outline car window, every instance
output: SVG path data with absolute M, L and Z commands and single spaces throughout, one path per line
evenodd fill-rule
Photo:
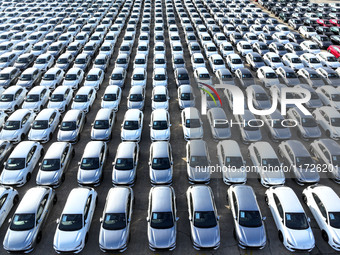
M 29 152 L 27 156 L 27 158 L 26 162 L 29 163 L 31 162 L 29 161 L 31 161 L 36 150 L 37 146 L 33 146 L 31 150 Z
M 2 155 L 6 148 L 6 144 L 4 144 L 0 146 L 0 157 Z
M 25 115 L 22 120 L 22 125 L 26 124 L 26 123 L 30 116 L 30 113 L 29 113 Z
M 323 217 L 327 219 L 327 213 L 325 208 L 323 204 L 319 198 L 315 193 L 312 193 L 313 199 L 314 197 L 315 202 Z
M 84 221 L 86 221 L 88 216 L 91 203 L 92 197 L 92 195 L 90 195 L 87 200 L 84 211 Z
M 5 194 L 0 198 L 0 210 L 1 210 L 7 199 L 8 195 L 8 194 L 9 193 Z
M 282 220 L 283 218 L 283 209 L 281 204 L 276 194 L 273 195 L 276 206 L 277 209 Z
M 40 219 L 43 213 L 48 197 L 48 194 L 46 194 L 42 200 L 39 206 L 36 216 L 36 222 L 37 224 Z
M 235 194 L 236 193 L 232 192 L 232 196 L 234 208 L 235 216 L 237 219 L 238 215 L 238 205 Z

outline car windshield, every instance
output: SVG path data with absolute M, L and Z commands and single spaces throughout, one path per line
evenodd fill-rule
M 6 163 L 5 168 L 7 170 L 20 170 L 24 168 L 25 168 L 25 158 L 9 158 Z
M 4 57 L 0 58 L 0 63 L 4 63 L 8 62 L 8 57 Z
M 86 95 L 76 95 L 74 101 L 75 102 L 87 102 L 88 100 L 88 96 Z
M 133 76 L 133 80 L 144 80 L 145 79 L 144 74 L 134 74 Z
M 64 99 L 64 95 L 62 94 L 52 94 L 50 101 L 53 102 L 62 102 Z
M 208 161 L 207 156 L 192 156 L 190 157 L 190 161 L 189 163 L 190 167 L 204 167 L 209 166 L 209 162 Z
M 124 58 L 118 58 L 116 61 L 116 63 L 121 64 L 126 64 L 127 62 L 128 61 Z
M 20 121 L 6 121 L 5 126 L 4 124 L 4 129 L 7 130 L 18 130 L 20 127 Z
M 232 59 L 231 63 L 232 61 L 232 64 L 242 64 L 242 60 L 237 58 L 236 59 Z
M 94 129 L 108 129 L 110 125 L 109 126 L 109 121 L 107 120 L 96 120 L 94 124 Z
M 0 101 L 3 102 L 12 102 L 14 100 L 14 96 L 11 94 L 5 94 L 1 95 Z
M 299 58 L 292 58 L 291 61 L 293 63 L 302 63 L 301 59 Z
M 240 157 L 236 157 L 236 156 L 234 157 L 226 157 L 225 160 L 225 166 L 229 168 L 232 167 L 236 168 L 240 168 L 244 166 L 244 163 L 242 158 Z
M 122 80 L 123 79 L 123 75 L 119 73 L 115 73 L 117 74 L 112 74 L 111 76 L 111 80 Z
M 60 169 L 60 159 L 44 159 L 41 165 L 41 170 L 46 171 L 55 171 Z
M 103 100 L 106 101 L 116 101 L 117 99 L 117 95 L 115 94 L 104 94 Z
M 171 166 L 169 158 L 153 158 L 151 167 L 153 168 L 151 169 L 160 170 L 165 170 L 170 168 Z
M 156 102 L 166 102 L 167 100 L 167 99 L 166 95 L 162 94 L 156 94 L 155 96 L 154 94 L 153 100 Z
M 167 121 L 153 121 L 152 129 L 153 128 L 155 130 L 164 130 L 168 128 L 168 124 Z
M 59 58 L 57 61 L 58 64 L 67 64 L 68 63 L 68 59 L 66 58 Z
M 97 65 L 104 65 L 106 62 L 106 60 L 104 59 L 96 59 L 94 64 Z
M 248 120 L 250 121 L 245 121 L 244 130 L 249 131 L 258 131 L 259 129 L 260 122 L 256 120 Z
M 86 63 L 86 59 L 84 58 L 77 58 L 75 61 L 76 64 L 85 64 Z
M 126 226 L 126 218 L 125 213 L 106 213 L 104 217 L 103 224 L 103 228 L 107 230 L 120 230 L 125 228 Z
M 7 73 L 1 73 L 0 76 L 0 80 L 9 80 L 10 79 L 10 75 Z
M 129 101 L 136 102 L 144 101 L 143 100 L 143 95 L 141 94 L 130 94 L 129 99 Z
M 195 211 L 194 214 L 194 226 L 198 228 L 212 228 L 216 226 L 217 224 L 217 222 L 214 211 Z
M 83 158 L 81 162 L 80 168 L 83 170 L 93 170 L 98 169 L 100 165 L 99 162 L 99 158 Z
M 159 229 L 166 229 L 174 227 L 173 216 L 171 212 L 153 212 L 151 216 L 150 225 L 152 228 Z
M 120 170 L 129 170 L 133 169 L 134 165 L 133 159 L 131 158 L 117 158 L 115 164 L 115 169 Z
M 310 44 L 309 47 L 309 49 L 319 49 L 317 45 L 315 44 Z
M 47 129 L 49 125 L 48 126 L 48 121 L 46 120 L 38 120 L 34 121 L 34 122 L 32 126 L 32 129 Z
M 44 80 L 51 81 L 55 79 L 55 75 L 53 74 L 45 74 L 43 78 Z
M 124 123 L 123 129 L 124 128 L 126 130 L 135 130 L 139 129 L 139 125 L 138 121 L 130 121 L 126 120 Z
M 84 46 L 84 51 L 94 51 L 94 47 L 92 46 L 86 46 L 85 48 Z M 93 38 L 92 37 L 92 39 L 93 39 Z
M 278 129 L 285 128 L 287 128 L 283 126 L 282 123 L 284 120 L 285 119 L 274 119 L 270 120 L 272 121 L 272 127 Z
M 63 214 L 61 217 L 61 219 L 58 228 L 63 231 L 75 231 L 79 230 L 83 227 L 82 218 L 82 214 Z
M 340 118 L 331 118 L 331 125 L 335 127 L 340 127 Z
M 186 101 L 193 100 L 193 98 L 194 98 L 192 93 L 181 93 L 181 98 L 180 96 L 181 100 Z
M 339 102 L 340 100 L 340 94 L 331 94 L 331 97 L 332 101 Z
M 244 227 L 253 228 L 261 227 L 262 225 L 262 220 L 259 211 L 240 211 L 239 214 L 239 224 Z
M 263 62 L 262 58 L 260 57 L 253 57 L 253 61 L 256 62 Z
M 265 101 L 269 100 L 269 99 L 266 93 L 256 93 L 255 98 L 257 99 L 255 100 L 261 101 Z
M 305 127 L 317 127 L 317 124 L 314 118 L 303 118 L 301 119 L 302 123 L 302 126 Z
M 14 215 L 10 225 L 10 229 L 16 231 L 26 231 L 34 228 L 35 224 L 35 215 L 34 213 L 30 213 L 28 214 L 16 214 Z
M 320 61 L 316 58 L 310 58 L 309 61 L 311 63 L 320 63 Z
M 268 169 L 266 170 L 276 170 L 276 167 L 280 167 L 280 163 L 278 159 L 276 158 L 265 158 L 263 159 L 262 160 L 262 164 L 260 164 Z
M 286 72 L 286 77 L 289 78 L 297 78 L 297 75 L 293 72 Z M 299 60 L 301 61 L 300 58 Z
M 306 217 L 304 213 L 285 213 L 285 223 L 286 227 L 290 229 L 299 230 L 308 229 L 309 227 L 309 225 Z
M 304 169 L 304 168 L 308 169 L 308 167 L 314 164 L 314 162 L 311 157 L 307 157 L 309 156 L 305 157 L 296 157 L 296 163 L 297 167 Z
M 154 76 L 154 80 L 156 80 L 161 81 L 166 80 L 166 76 L 163 74 L 157 74 Z
M 187 119 L 185 124 L 186 128 L 197 128 L 201 127 L 201 123 L 200 119 Z
M 60 130 L 65 131 L 71 131 L 76 130 L 77 126 L 75 121 L 66 121 L 62 122 Z
M 329 212 L 328 214 L 329 218 L 330 226 L 337 229 L 340 229 L 340 212 Z
M 35 94 L 31 94 L 27 95 L 27 96 L 25 100 L 27 102 L 38 102 L 39 100 L 39 95 Z
M 68 74 L 65 76 L 65 80 L 72 81 L 77 80 L 77 75 L 75 74 Z
M 99 79 L 98 75 L 93 75 L 89 74 L 91 75 L 87 75 L 86 80 L 87 81 L 97 81 Z

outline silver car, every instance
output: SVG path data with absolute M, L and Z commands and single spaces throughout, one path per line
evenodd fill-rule
M 58 109 L 61 113 L 65 112 L 73 97 L 73 92 L 71 88 L 67 86 L 58 86 L 53 92 L 50 98 L 48 103 L 47 108 L 51 108 Z
M 271 100 L 267 93 L 262 86 L 258 85 L 251 85 L 246 88 L 247 97 L 249 94 L 252 95 L 252 103 L 254 108 L 258 110 L 270 109 L 272 106 Z
M 174 250 L 176 246 L 177 224 L 178 219 L 177 214 L 176 204 L 175 197 L 175 193 L 173 188 L 169 186 L 158 186 L 151 188 L 149 195 L 149 201 L 147 221 L 149 247 L 153 252 L 159 249 L 164 250 Z
M 59 129 L 57 137 L 57 140 L 60 141 L 75 143 L 79 140 L 80 136 L 81 131 L 82 132 L 86 119 L 84 112 L 80 110 L 72 109 L 74 110 L 69 110 L 65 115 Z
M 136 176 L 136 170 L 138 165 L 139 151 L 139 147 L 138 143 L 134 142 L 123 142 L 119 144 L 116 155 L 115 160 L 113 163 L 112 181 L 114 185 L 131 185 L 135 182 Z
M 300 141 L 296 140 L 289 140 L 280 143 L 278 147 L 278 152 L 280 156 L 286 160 L 289 166 L 292 166 L 292 169 L 296 182 L 301 185 L 306 184 L 314 184 L 319 182 L 320 178 L 318 171 L 315 170 L 316 163 L 315 162 L 305 147 Z
M 248 110 L 244 110 L 244 115 L 235 115 L 236 122 L 240 123 L 244 123 L 244 125 L 239 125 L 239 127 L 241 135 L 242 142 L 246 144 L 251 142 L 255 142 L 261 140 L 262 140 L 262 136 L 258 121 L 253 114 L 253 113 Z
M 41 242 L 43 227 L 47 219 L 53 205 L 57 202 L 57 198 L 53 189 L 46 187 L 35 187 L 28 190 L 18 206 L 12 218 L 9 220 L 10 224 L 3 241 L 3 247 L 8 252 L 21 252 L 28 253 L 32 251 L 37 243 Z
M 181 113 L 181 118 L 184 137 L 186 141 L 193 139 L 202 139 L 203 135 L 203 123 L 201 119 L 200 114 L 197 108 L 193 107 L 188 107 L 190 108 L 185 108 Z
M 259 176 L 261 184 L 266 187 L 277 185 L 284 185 L 285 181 L 285 176 L 283 171 L 282 166 L 272 146 L 267 142 L 259 141 L 261 142 L 256 142 L 251 144 L 248 149 L 249 156 Z
M 109 84 L 111 85 L 115 85 L 120 87 L 123 88 L 125 83 L 126 75 L 126 69 L 125 69 L 122 67 L 115 67 L 112 72 Z
M 50 95 L 50 91 L 49 89 L 42 86 L 34 86 L 29 92 L 25 98 L 24 102 L 22 106 L 23 109 L 29 109 L 34 111 L 37 112 L 41 111 L 46 104 L 48 100 Z
M 99 186 L 103 178 L 103 168 L 107 159 L 108 149 L 107 143 L 100 141 L 91 141 L 86 145 L 81 161 L 78 163 L 79 165 L 77 177 L 77 181 L 79 185 L 88 185 Z
M 190 226 L 191 232 L 191 239 L 193 243 L 193 247 L 197 250 L 204 249 L 210 249 L 217 250 L 220 245 L 220 238 L 219 217 L 217 214 L 217 210 L 215 205 L 213 193 L 210 187 L 206 185 L 195 185 L 189 187 L 186 193 L 189 215 Z
M 180 110 L 190 107 L 195 107 L 195 96 L 192 88 L 191 85 L 180 85 L 178 89 L 178 102 Z
M 96 90 L 93 88 L 88 86 L 84 86 L 79 89 L 74 97 L 73 102 L 71 106 L 71 109 L 77 109 L 83 111 L 85 112 L 83 113 L 88 113 L 91 109 L 96 97 Z
M 135 141 L 139 142 L 141 139 L 142 132 L 143 126 L 143 119 L 144 117 L 143 112 L 137 109 L 131 109 L 127 110 L 124 117 L 123 124 L 121 124 L 121 140 L 124 141 Z
M 129 94 L 127 98 L 128 100 L 127 105 L 129 110 L 130 109 L 135 109 L 142 110 L 144 109 L 145 99 L 145 88 L 142 86 L 132 86 L 129 92 Z
M 166 141 L 158 141 L 152 143 L 150 147 L 149 166 L 149 170 L 150 180 L 152 184 L 172 184 L 173 168 L 173 164 L 172 151 L 170 143 Z
M 170 116 L 167 110 L 161 109 L 157 109 L 152 112 L 151 117 L 150 126 L 149 124 L 150 130 L 150 137 L 152 141 L 162 141 L 166 140 L 166 141 L 170 140 L 170 126 L 171 128 L 170 120 Z
M 102 97 L 101 108 L 105 108 L 112 109 L 116 112 L 118 111 L 119 106 L 122 96 L 122 90 L 119 86 L 115 85 L 110 85 L 106 87 L 104 94 Z
M 70 163 L 75 154 L 74 148 L 71 143 L 65 142 L 53 142 L 50 146 L 45 155 L 41 163 L 39 163 L 39 170 L 36 179 L 36 185 L 42 185 L 51 186 L 54 188 L 58 187 L 65 179 L 65 174 Z
M 59 111 L 55 109 L 43 109 L 36 117 L 32 124 L 31 128 L 28 134 L 28 139 L 32 141 L 39 141 L 43 143 L 45 143 L 52 139 L 54 131 L 56 130 L 61 119 L 61 115 Z
M 106 200 L 106 203 L 104 208 L 103 215 L 100 219 L 101 224 L 99 236 L 99 245 L 100 249 L 104 252 L 116 252 L 114 251 L 122 252 L 126 250 L 129 241 L 131 220 L 132 215 L 134 198 L 134 194 L 132 188 L 128 187 L 114 187 L 109 190 Z
M 234 236 L 238 242 L 239 247 L 243 249 L 252 248 L 263 249 L 266 244 L 266 234 L 265 227 L 263 222 L 265 218 L 261 216 L 260 208 L 257 203 L 256 198 L 254 191 L 251 186 L 245 185 L 232 185 L 228 190 L 228 200 L 234 221 Z
M 269 133 L 269 137 L 274 141 L 286 140 L 291 138 L 291 133 L 290 129 L 287 124 L 286 120 L 284 118 L 281 114 L 279 110 L 275 110 L 272 114 L 268 115 L 261 115 L 261 119 L 264 123 Z
M 223 182 L 228 185 L 236 183 L 238 184 L 242 184 L 246 183 L 247 179 L 247 173 L 245 167 L 246 162 L 243 158 L 239 145 L 239 143 L 234 140 L 222 140 L 217 145 L 217 156 L 219 163 L 220 168 L 221 166 L 222 172 Z
M 198 140 L 191 140 L 187 142 L 186 149 L 186 160 L 188 179 L 190 183 L 208 183 L 210 180 L 210 166 L 211 162 L 210 160 L 208 148 L 206 142 L 200 139 Z
M 91 135 L 91 140 L 102 140 L 107 141 L 111 139 L 112 135 L 112 131 L 115 123 L 116 117 L 115 113 L 112 109 L 108 109 L 104 108 L 105 109 L 101 109 L 98 111 L 94 121 L 92 124 Z
M 212 108 L 207 111 L 207 117 L 209 122 L 212 135 L 213 139 L 220 140 L 227 139 L 231 137 L 231 131 L 229 123 L 226 116 L 225 112 L 222 108 L 217 107 L 213 108 Z

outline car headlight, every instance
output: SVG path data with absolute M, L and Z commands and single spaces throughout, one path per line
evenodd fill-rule
M 336 245 L 340 245 L 339 241 L 334 238 L 333 237 L 333 241 Z
M 290 246 L 294 246 L 295 245 L 291 243 L 287 237 L 287 242 Z

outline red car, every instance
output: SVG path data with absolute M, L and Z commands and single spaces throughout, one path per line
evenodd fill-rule
M 337 26 L 340 27 L 340 20 L 336 19 L 333 19 L 329 20 L 330 22 L 333 26 Z
M 330 27 L 333 26 L 330 22 L 329 20 L 322 19 L 318 19 L 317 22 L 320 26 Z
M 332 45 L 328 47 L 327 51 L 334 55 L 337 59 L 338 58 L 340 57 L 340 46 Z

